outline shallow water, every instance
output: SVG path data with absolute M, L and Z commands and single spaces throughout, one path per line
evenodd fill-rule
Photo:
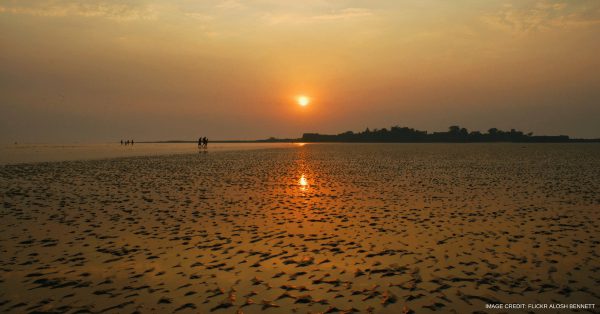
M 350 312 L 402 313 L 409 312 L 501 313 L 508 310 L 485 310 L 488 303 L 600 303 L 600 237 L 597 226 L 600 216 L 600 144 L 311 144 L 287 149 L 273 149 L 0 166 L 0 195 L 3 205 L 0 215 L 0 311 L 115 312 L 233 313 Z
M 103 144 L 24 144 L 0 145 L 0 165 L 5 164 L 48 162 L 75 160 L 87 160 L 123 157 L 164 155 L 179 154 L 191 154 L 205 151 L 210 152 L 238 150 L 246 150 L 270 148 L 275 148 L 292 147 L 297 144 L 289 143 L 210 143 L 208 149 L 199 149 L 195 143 L 136 143 L 133 145 L 122 145 L 118 143 L 105 143 Z

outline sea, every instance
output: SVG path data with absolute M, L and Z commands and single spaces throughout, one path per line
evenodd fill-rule
M 208 148 L 199 149 L 196 143 L 136 143 L 133 145 L 122 145 L 118 143 L 97 143 L 95 144 L 18 144 L 0 145 L 0 165 L 13 164 L 83 160 L 106 159 L 124 157 L 187 154 L 224 151 L 248 150 L 257 149 L 293 147 L 299 145 L 292 143 L 209 143 Z

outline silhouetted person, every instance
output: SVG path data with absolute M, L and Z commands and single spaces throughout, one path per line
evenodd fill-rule
M 201 136 L 198 140 L 198 148 L 201 148 L 203 143 L 202 138 Z
M 121 139 L 120 144 L 123 145 L 123 140 L 122 141 Z
M 203 141 L 204 148 L 207 148 L 208 142 L 208 140 L 206 136 L 205 138 L 204 136 Z
M 131 145 L 135 144 L 134 143 L 134 140 L 131 140 Z

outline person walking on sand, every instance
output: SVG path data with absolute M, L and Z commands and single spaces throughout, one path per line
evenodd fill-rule
M 134 140 L 131 140 L 131 144 L 133 147 L 134 141 Z
M 207 148 L 208 142 L 207 136 L 206 138 L 205 136 L 203 140 L 204 148 Z
M 202 146 L 202 137 L 199 137 L 198 140 L 198 148 L 201 148 Z

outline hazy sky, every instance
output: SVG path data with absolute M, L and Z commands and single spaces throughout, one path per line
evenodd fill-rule
M 161 1 L 129 0 L 66 1 L 60 0 L 0 0 L 0 142 L 94 142 L 133 138 L 137 140 L 195 139 L 200 135 L 215 139 L 250 139 L 270 137 L 299 137 L 304 132 L 336 133 L 397 125 L 432 131 L 444 130 L 452 123 L 475 130 L 515 128 L 540 134 L 565 134 L 577 137 L 600 137 L 600 0 L 547 1 L 441 0 L 334 1 L 314 0 L 293 1 L 177 0 Z M 294 99 L 302 93 L 312 99 L 308 107 L 299 107 Z

